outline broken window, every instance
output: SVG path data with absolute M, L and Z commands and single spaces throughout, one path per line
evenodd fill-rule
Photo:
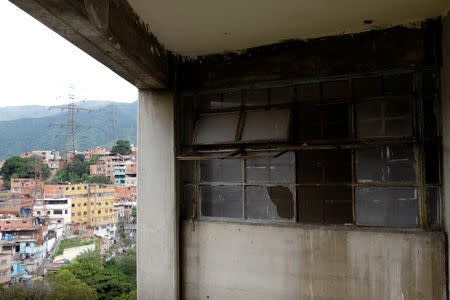
M 348 224 L 353 223 L 352 196 L 352 187 L 328 187 L 322 186 L 320 187 L 300 187 L 297 189 L 299 206 L 299 218 L 300 222 L 322 223 L 337 224 Z
M 247 182 L 251 182 L 284 183 L 293 183 L 294 179 L 294 157 L 293 152 L 288 152 L 274 158 L 262 159 L 248 159 L 246 162 L 246 174 Z
M 336 104 L 334 105 L 321 105 L 303 108 L 299 110 L 298 121 L 298 136 L 300 140 L 323 139 L 332 139 L 345 138 L 349 137 L 349 125 L 348 104 Z
M 234 143 L 237 130 L 239 118 L 239 112 L 233 113 L 222 113 L 216 114 L 200 115 L 197 125 L 196 132 L 194 140 L 194 144 L 227 144 Z
M 281 109 L 277 110 L 272 110 L 250 111 L 246 113 L 245 119 L 242 131 L 241 141 L 244 142 L 277 142 L 275 141 L 287 142 L 289 135 L 291 112 L 287 109 Z
M 395 137 L 412 136 L 412 127 L 411 100 L 408 98 L 402 98 L 400 99 L 369 101 L 359 102 L 356 106 L 357 128 L 357 136 L 365 138 L 372 137 Z
M 356 161 L 356 175 L 358 183 L 378 183 L 401 182 L 416 182 L 416 167 L 414 153 L 414 148 L 411 146 L 396 146 L 394 147 L 384 147 L 364 149 L 357 150 Z
M 181 122 L 185 136 L 181 142 L 185 152 L 177 158 L 183 161 L 180 182 L 182 188 L 180 214 L 189 217 L 205 217 L 314 223 L 412 227 L 418 226 L 418 194 L 426 196 L 422 201 L 427 201 L 428 219 L 431 225 L 438 224 L 440 217 L 440 154 L 438 84 L 437 72 L 427 72 L 415 85 L 414 80 L 420 72 L 392 73 L 377 76 L 372 74 L 325 81 L 316 80 L 303 84 L 298 83 L 275 87 L 271 86 L 183 97 L 184 104 L 181 118 L 190 118 Z M 424 154 L 420 164 L 416 162 L 416 154 L 422 154 L 422 149 Z M 194 133 L 190 127 L 196 121 Z
M 246 215 L 247 219 L 276 220 L 292 220 L 294 217 L 294 194 L 291 188 L 283 186 L 247 186 L 245 190 L 246 204 Z
M 417 189 L 414 187 L 357 187 L 355 191 L 355 201 L 356 221 L 357 225 L 378 226 L 387 226 L 416 227 L 418 224 L 418 212 Z
M 200 189 L 201 213 L 202 216 L 211 217 L 238 218 L 242 218 L 243 211 L 242 204 L 242 186 L 201 186 Z
M 306 150 L 297 152 L 297 175 L 298 183 L 305 183 L 303 184 L 312 183 L 316 184 L 325 183 L 338 183 L 351 182 L 351 152 L 348 150 Z

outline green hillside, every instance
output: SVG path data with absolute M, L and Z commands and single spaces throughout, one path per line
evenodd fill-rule
M 44 117 L 25 118 L 8 121 L 0 121 L 0 160 L 4 160 L 11 156 L 18 155 L 23 152 L 28 152 L 34 150 L 43 150 L 48 149 L 65 150 L 65 137 L 55 137 L 59 134 L 65 134 L 66 129 L 58 127 L 49 127 L 50 123 L 67 122 L 67 114 L 61 111 L 57 114 Z M 88 102 L 82 105 L 86 107 L 95 107 L 95 111 L 90 113 L 82 111 L 77 114 L 77 121 L 91 125 L 91 129 L 81 128 L 78 133 L 87 137 L 83 139 L 79 139 L 77 149 L 80 150 L 101 146 L 112 146 L 107 144 L 108 134 L 107 120 L 108 118 L 106 103 L 95 102 L 95 106 Z M 137 118 L 137 102 L 132 103 L 116 103 L 116 112 L 117 116 L 116 135 L 117 139 L 127 139 L 132 143 L 136 144 Z M 9 118 L 14 119 L 14 115 Z

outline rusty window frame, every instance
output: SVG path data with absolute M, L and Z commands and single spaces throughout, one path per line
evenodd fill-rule
M 427 72 L 436 77 L 436 70 L 432 68 L 423 70 L 412 69 L 406 70 L 396 70 L 385 72 L 380 72 L 351 76 L 340 76 L 322 79 L 317 79 L 309 81 L 301 81 L 300 84 L 313 82 L 313 84 L 328 81 L 331 79 L 345 79 L 351 82 L 353 78 L 363 78 L 369 76 L 380 76 L 384 79 L 386 76 L 404 74 L 409 74 L 414 82 L 414 90 L 407 94 L 413 96 L 412 121 L 412 136 L 406 137 L 393 137 L 355 138 L 355 129 L 356 125 L 355 110 L 355 103 L 360 100 L 353 96 L 347 99 L 338 99 L 331 103 L 338 103 L 335 101 L 346 101 L 350 103 L 350 116 L 352 138 L 344 141 L 340 140 L 335 141 L 329 140 L 327 145 L 320 142 L 298 145 L 294 144 L 282 145 L 273 145 L 268 144 L 260 146 L 266 150 L 277 151 L 294 151 L 298 149 L 304 150 L 323 149 L 352 149 L 352 152 L 359 148 L 372 147 L 375 145 L 390 145 L 388 146 L 410 144 L 414 145 L 418 172 L 417 178 L 418 198 L 420 223 L 418 228 L 424 229 L 428 228 L 427 219 L 424 215 L 426 212 L 426 199 L 423 194 L 428 187 L 439 187 L 440 208 L 442 199 L 442 182 L 434 184 L 427 184 L 423 183 L 423 173 L 425 169 L 423 165 L 423 126 L 421 101 L 425 93 L 421 90 L 422 84 L 422 76 Z M 352 188 L 353 206 L 354 208 L 355 181 L 354 168 L 355 170 L 354 160 L 355 154 L 352 154 Z M 436 99 L 437 113 L 441 113 L 438 95 L 439 91 L 437 87 L 433 92 Z M 255 147 L 255 145 L 245 145 L 245 147 L 240 147 L 241 151 L 248 151 Z M 438 115 L 437 125 L 438 139 L 440 138 L 441 122 Z M 384 183 L 377 186 L 393 186 L 390 184 Z M 194 153 L 199 150 L 194 147 L 190 151 Z M 295 212 L 296 219 L 295 223 L 298 223 L 298 213 Z M 187 158 L 182 155 L 177 158 L 182 160 Z M 442 219 L 442 212 L 437 218 Z M 251 88 L 261 88 L 256 85 Z M 261 89 L 263 89 L 271 86 L 267 85 Z M 387 94 L 383 96 L 392 96 L 391 94 Z M 359 227 L 366 227 L 364 226 L 352 225 Z M 288 84 L 299 84 L 290 82 Z M 394 186 L 404 186 L 398 184 Z M 297 195 L 294 200 L 297 201 Z M 355 221 L 355 212 L 353 212 Z M 245 88 L 243 93 L 245 96 Z M 442 165 L 442 157 L 440 162 Z

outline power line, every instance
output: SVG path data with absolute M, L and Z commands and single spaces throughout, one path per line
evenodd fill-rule
M 113 146 L 116 142 L 116 127 L 117 121 L 116 106 L 113 102 L 107 106 L 108 112 L 108 118 L 107 122 L 108 126 L 108 143 L 113 142 Z
M 80 123 L 76 121 L 76 114 L 80 111 L 86 111 L 91 112 L 94 110 L 83 108 L 79 106 L 74 103 L 75 99 L 74 90 L 73 84 L 70 87 L 70 92 L 68 96 L 69 103 L 64 105 L 52 106 L 48 109 L 59 109 L 62 111 L 67 110 L 68 115 L 67 118 L 67 122 L 53 123 L 49 124 L 49 126 L 58 126 L 62 128 L 66 127 L 66 134 L 59 134 L 55 136 L 57 137 L 66 136 L 66 151 L 70 146 L 70 150 L 75 154 L 76 147 L 76 143 L 79 138 L 83 138 L 87 137 L 78 134 L 78 129 L 82 127 L 91 128 L 90 125 Z

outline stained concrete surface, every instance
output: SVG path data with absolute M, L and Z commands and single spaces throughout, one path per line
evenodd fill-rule
M 182 291 L 183 299 L 355 299 L 446 299 L 445 258 L 445 237 L 443 232 L 394 232 L 375 230 L 347 230 L 340 228 L 246 224 L 200 221 L 193 224 L 187 220 L 182 226 Z

